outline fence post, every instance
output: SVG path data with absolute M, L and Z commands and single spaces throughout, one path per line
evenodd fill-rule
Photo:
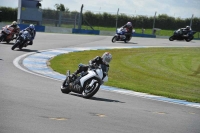
M 61 24 L 62 14 L 62 11 L 59 11 L 59 16 L 58 25 L 60 28 Z
M 81 10 L 79 16 L 79 20 L 78 29 L 81 29 L 82 19 L 82 15 L 83 5 L 82 3 Z
M 118 9 L 116 19 L 116 31 L 117 29 L 117 25 L 118 17 L 119 7 Z
M 155 30 L 154 32 L 155 25 L 155 21 L 156 15 L 157 12 L 155 12 L 153 24 L 152 34 L 154 35 L 155 33 L 154 34 Z

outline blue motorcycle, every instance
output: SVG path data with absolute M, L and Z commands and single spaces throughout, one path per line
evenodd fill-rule
M 20 50 L 24 47 L 26 47 L 29 43 L 32 37 L 28 31 L 21 31 L 19 35 L 16 40 L 15 44 L 13 45 L 11 49 L 13 50 L 18 47 Z
M 127 29 L 122 27 L 120 28 L 119 28 L 116 30 L 116 34 L 114 36 L 111 41 L 114 43 L 117 41 L 124 41 L 126 43 L 130 41 L 132 37 L 133 36 L 125 36 L 125 33 L 127 33 Z M 132 34 L 135 33 L 135 30 L 132 30 Z

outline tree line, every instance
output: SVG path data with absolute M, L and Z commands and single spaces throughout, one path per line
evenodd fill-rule
M 85 25 L 89 23 L 92 26 L 113 27 L 117 26 L 116 25 L 116 21 L 117 19 L 117 23 L 118 27 L 119 27 L 125 24 L 129 21 L 133 23 L 134 28 L 138 28 L 151 29 L 153 26 L 154 16 L 148 17 L 150 16 L 139 15 L 135 16 L 131 16 L 124 14 L 119 14 L 117 17 L 117 14 L 110 14 L 105 12 L 103 13 L 94 13 L 90 11 L 87 11 L 82 14 L 83 16 L 83 23 L 81 23 Z M 155 19 L 155 28 L 157 28 L 169 30 L 173 30 L 190 25 L 191 18 L 184 18 L 186 19 L 177 18 L 169 16 L 166 14 L 160 14 L 162 15 L 157 15 Z M 72 11 L 72 12 L 67 8 L 62 7 L 62 5 L 55 4 L 56 10 L 48 8 L 47 9 L 43 9 L 43 18 L 48 19 L 58 19 L 59 14 L 58 12 L 62 11 L 65 16 L 65 17 L 69 17 L 73 15 L 79 13 L 76 11 Z M 0 11 L 2 11 L 2 13 L 0 13 L 2 21 L 12 21 L 17 19 L 17 13 L 18 9 L 16 8 L 4 7 L 0 7 Z M 200 18 L 194 17 L 192 21 L 192 29 L 196 31 L 200 31 Z

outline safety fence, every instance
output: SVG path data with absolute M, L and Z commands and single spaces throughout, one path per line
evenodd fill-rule
M 111 31 L 95 30 L 80 29 L 72 28 L 59 27 L 51 26 L 43 26 L 35 25 L 35 28 L 37 32 L 43 32 L 52 33 L 56 33 L 73 34 L 87 34 L 98 35 L 113 36 L 115 35 L 115 31 Z M 137 37 L 154 38 L 167 38 L 170 36 L 162 36 L 149 34 L 139 33 L 138 34 L 137 32 L 132 34 L 133 37 Z M 20 29 L 24 29 L 30 25 L 27 24 L 19 24 Z M 0 27 L 2 27 L 8 24 L 11 24 L 9 23 L 0 22 Z M 194 39 L 200 40 L 200 36 L 199 32 L 196 34 L 199 36 Z

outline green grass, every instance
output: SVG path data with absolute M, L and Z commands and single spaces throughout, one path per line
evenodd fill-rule
M 200 48 L 142 48 L 138 49 L 114 49 L 108 51 L 113 54 L 113 59 L 110 65 L 109 77 L 109 81 L 105 83 L 105 85 L 146 93 L 163 96 L 171 98 L 182 99 L 189 101 L 196 102 L 200 102 Z M 92 51 L 74 52 L 60 55 L 50 60 L 50 67 L 54 70 L 60 73 L 65 74 L 67 69 L 73 72 L 78 68 L 79 63 L 87 64 L 90 59 L 92 59 L 98 55 L 102 55 L 106 50 L 90 50 Z

